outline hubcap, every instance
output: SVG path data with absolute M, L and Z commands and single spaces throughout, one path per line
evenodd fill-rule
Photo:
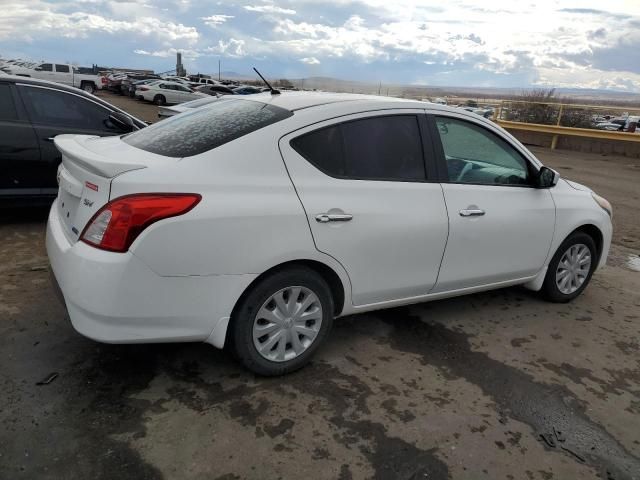
M 298 286 L 292 286 L 280 290 L 267 299 L 258 312 L 253 322 L 253 340 L 255 348 L 261 356 L 270 361 L 282 362 L 294 359 L 308 349 L 314 341 L 320 329 L 322 321 L 322 306 L 316 294 L 306 287 Z
M 574 244 L 567 250 L 561 258 L 556 271 L 556 284 L 561 293 L 566 294 L 571 294 L 578 290 L 584 283 L 589 273 L 591 265 L 591 253 L 588 247 L 583 244 Z

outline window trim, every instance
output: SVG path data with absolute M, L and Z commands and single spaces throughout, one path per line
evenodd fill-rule
M 428 128 L 424 111 L 420 112 L 413 108 L 404 112 L 397 110 L 390 112 L 386 110 L 377 110 L 348 115 L 348 116 L 357 115 L 357 118 L 350 118 L 338 117 L 327 121 L 338 120 L 328 124 L 324 124 L 326 122 L 317 122 L 316 124 L 308 125 L 301 129 L 303 133 L 291 137 L 286 140 L 289 147 L 306 162 L 321 173 L 331 178 L 350 181 L 377 181 L 403 183 L 438 183 L 436 160 L 433 149 L 428 147 L 428 143 L 434 144 L 430 140 L 431 135 Z M 421 147 L 424 172 L 425 177 L 422 179 L 405 179 L 373 177 L 360 177 L 337 175 L 328 172 L 308 159 L 294 147 L 293 143 L 296 139 L 327 128 L 333 128 L 338 127 L 344 124 L 364 120 L 381 118 L 395 116 L 414 116 L 418 125 L 419 139 Z M 323 123 L 320 127 L 312 128 L 318 123 Z M 344 151 L 344 137 L 341 142 Z M 434 160 L 430 161 L 429 156 Z M 340 134 L 342 138 L 342 130 Z
M 431 112 L 427 114 L 427 119 L 432 139 L 434 153 L 438 167 L 439 179 L 440 183 L 449 184 L 494 187 L 527 188 L 537 189 L 538 188 L 533 182 L 538 169 L 528 157 L 508 139 L 484 125 L 471 119 L 462 116 L 452 115 L 448 112 Z M 453 181 L 449 179 L 445 153 L 437 126 L 436 121 L 436 117 L 443 117 L 470 124 L 501 139 L 517 153 L 527 166 L 529 180 L 529 184 L 512 184 L 461 182 Z

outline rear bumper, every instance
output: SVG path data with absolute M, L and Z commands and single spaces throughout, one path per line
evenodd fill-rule
M 122 254 L 102 251 L 80 242 L 71 244 L 64 234 L 55 201 L 50 212 L 46 236 L 46 246 L 54 279 L 60 290 L 74 328 L 83 335 L 95 340 L 108 343 L 134 343 L 188 341 L 208 341 L 218 347 L 224 346 L 227 321 L 239 296 L 256 276 L 252 275 L 182 276 L 160 276 L 147 267 L 142 261 L 130 252 Z

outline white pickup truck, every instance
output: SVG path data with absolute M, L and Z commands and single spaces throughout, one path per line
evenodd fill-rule
M 99 75 L 80 73 L 79 68 L 69 64 L 39 63 L 31 68 L 27 68 L 18 66 L 5 66 L 1 69 L 6 73 L 14 75 L 23 76 L 52 81 L 76 87 L 86 91 L 92 93 L 97 89 L 103 89 L 103 77 Z

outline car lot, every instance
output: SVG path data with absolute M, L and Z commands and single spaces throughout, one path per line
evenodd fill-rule
M 283 378 L 261 379 L 246 372 L 223 353 L 205 345 L 101 345 L 76 335 L 49 287 L 43 243 L 45 211 L 4 212 L 0 228 L 0 295 L 3 395 L 0 399 L 0 473 L 11 478 L 288 478 L 299 475 L 311 478 L 595 478 L 632 478 L 640 472 L 640 410 L 639 341 L 640 273 L 632 269 L 640 247 L 640 228 L 638 222 L 640 163 L 626 158 L 539 150 L 535 153 L 564 176 L 587 184 L 613 202 L 615 232 L 610 265 L 597 273 L 586 293 L 569 305 L 547 304 L 528 291 L 517 288 L 339 319 L 327 345 L 309 368 Z M 106 93 L 108 100 L 140 118 L 155 122 L 156 106 Z M 54 373 L 59 375 L 48 385 L 35 385 Z

